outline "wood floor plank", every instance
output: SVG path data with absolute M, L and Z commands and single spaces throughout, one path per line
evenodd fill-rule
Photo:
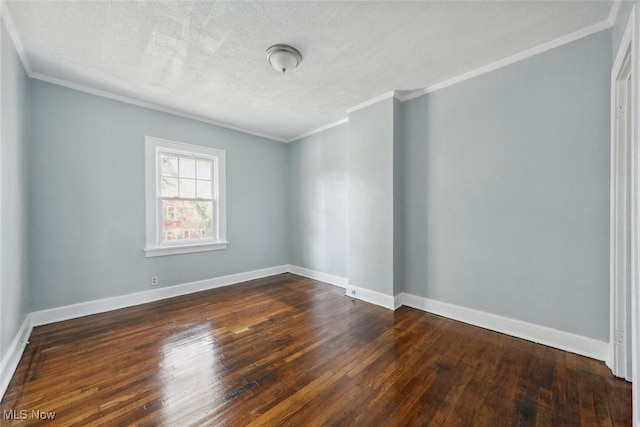
M 391 311 L 346 297 L 340 288 L 290 274 L 283 274 L 240 284 L 35 328 L 0 407 L 0 426 L 38 425 L 42 421 L 32 418 L 31 410 L 54 411 L 57 417 L 49 425 L 76 426 L 367 426 L 631 426 L 631 385 L 614 377 L 601 362 L 475 327 L 406 307 Z M 29 411 L 25 420 L 7 420 L 10 410 Z

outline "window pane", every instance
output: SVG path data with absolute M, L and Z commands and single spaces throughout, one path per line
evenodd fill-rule
M 161 155 L 161 172 L 163 176 L 178 176 L 178 158 L 165 155 Z
M 172 220 L 175 219 L 175 207 L 173 206 L 167 206 L 163 209 L 165 209 L 164 216 L 164 218 Z
M 209 239 L 213 238 L 212 218 L 213 208 L 213 202 L 207 201 L 162 200 L 162 237 L 163 241 L 188 240 L 194 240 Z
M 210 198 L 212 197 L 211 186 L 211 181 L 197 181 L 197 197 L 200 198 Z
M 178 179 L 174 178 L 162 177 L 161 180 L 161 197 L 178 197 Z
M 196 189 L 195 185 L 196 181 L 193 179 L 184 179 L 180 178 L 180 192 L 179 197 L 184 198 L 196 198 Z
M 202 160 L 198 160 L 196 163 L 197 179 L 202 180 L 211 180 L 211 170 L 212 162 L 210 161 Z
M 194 159 L 184 158 L 179 158 L 179 176 L 182 178 L 196 178 L 195 171 L 195 165 L 196 161 Z

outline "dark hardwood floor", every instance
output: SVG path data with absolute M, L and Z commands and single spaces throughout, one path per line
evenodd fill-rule
M 631 425 L 631 385 L 613 377 L 604 363 L 404 307 L 394 312 L 345 297 L 341 289 L 288 273 L 242 284 L 35 328 L 13 379 L 1 403 L 1 411 L 27 410 L 27 420 L 17 421 L 0 420 L 1 425 L 35 425 L 31 410 L 54 411 L 56 419 L 48 425 L 156 425 L 179 426 L 193 425 L 380 426 L 428 425 L 439 426 L 580 426 Z

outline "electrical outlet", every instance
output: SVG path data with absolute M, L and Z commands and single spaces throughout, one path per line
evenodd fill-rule
M 158 276 L 152 276 L 151 281 L 151 285 L 153 286 L 158 285 Z

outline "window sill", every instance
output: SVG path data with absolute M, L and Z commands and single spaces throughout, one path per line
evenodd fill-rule
M 216 242 L 201 244 L 180 245 L 170 246 L 161 246 L 144 248 L 146 258 L 147 257 L 153 257 L 162 256 L 183 254 L 208 251 L 223 250 L 227 248 L 229 242 L 223 241 L 225 242 Z

